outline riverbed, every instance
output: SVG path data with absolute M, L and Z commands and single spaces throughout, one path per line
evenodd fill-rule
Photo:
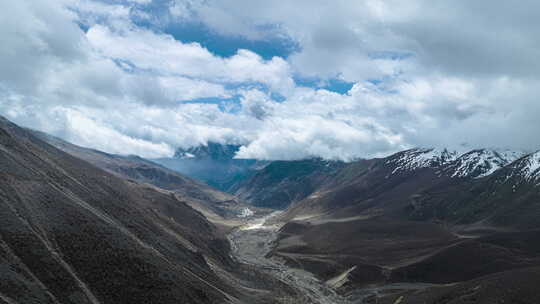
M 281 226 L 280 224 L 267 224 L 273 218 L 279 215 L 281 212 L 275 212 L 271 214 L 263 217 L 251 219 L 245 224 L 237 228 L 232 232 L 228 236 L 232 248 L 231 255 L 239 262 L 255 266 L 270 274 L 275 278 L 298 290 L 299 294 L 303 295 L 302 301 L 296 303 L 333 304 L 340 304 L 351 303 L 339 295 L 329 286 L 315 277 L 313 274 L 302 270 L 289 267 L 277 259 L 268 257 L 274 243 L 278 235 L 278 231 Z
M 231 255 L 236 261 L 256 267 L 297 290 L 302 297 L 294 303 L 299 304 L 362 304 L 366 299 L 380 296 L 385 293 L 394 291 L 419 290 L 437 286 L 433 284 L 415 283 L 396 283 L 356 290 L 345 296 L 339 294 L 327 283 L 318 279 L 312 273 L 299 269 L 288 267 L 283 261 L 269 256 L 277 238 L 282 225 L 272 220 L 282 213 L 278 211 L 262 217 L 256 217 L 246 220 L 245 224 L 234 229 L 228 236 L 231 246 Z

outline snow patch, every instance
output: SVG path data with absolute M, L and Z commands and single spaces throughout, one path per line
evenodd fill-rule
M 527 156 L 524 160 L 524 165 L 522 169 L 521 170 L 521 174 L 526 180 L 530 181 L 538 179 L 540 175 L 540 151 Z
M 480 150 L 474 150 L 464 154 L 454 161 L 447 170 L 451 177 L 470 177 L 479 178 L 488 176 L 492 174 L 497 170 L 509 164 L 523 156 L 523 152 L 508 150 L 499 150 L 484 149 Z
M 499 169 L 507 165 L 524 156 L 526 152 L 500 149 L 481 149 L 469 151 L 464 153 L 453 150 L 443 149 L 424 149 L 418 148 L 401 152 L 397 154 L 385 163 L 394 166 L 392 173 L 406 172 L 428 167 L 440 169 L 437 174 L 441 175 L 443 174 L 455 178 L 471 177 L 478 178 L 489 176 Z
M 251 209 L 247 208 L 243 208 L 245 209 L 242 209 L 239 215 L 238 216 L 238 217 L 243 218 L 249 217 L 254 215 L 254 213 Z
M 437 167 L 455 160 L 459 156 L 457 151 L 450 151 L 446 149 L 423 149 L 417 148 L 398 153 L 396 158 L 389 159 L 386 164 L 396 165 L 392 173 L 393 174 L 406 171 L 413 171 L 421 168 L 432 167 Z

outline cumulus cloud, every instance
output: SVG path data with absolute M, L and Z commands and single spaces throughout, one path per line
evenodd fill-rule
M 139 69 L 151 70 L 164 75 L 179 75 L 221 83 L 232 83 L 255 82 L 265 84 L 271 89 L 284 94 L 291 90 L 294 84 L 292 80 L 287 62 L 281 58 L 275 57 L 268 61 L 263 60 L 259 55 L 247 50 L 239 50 L 237 54 L 228 58 L 221 58 L 214 55 L 197 43 L 182 43 L 167 35 L 159 35 L 151 31 L 137 28 L 121 32 L 113 32 L 108 27 L 97 25 L 88 30 L 87 37 L 91 45 L 103 56 L 125 60 Z
M 321 0 L 286 2 L 271 2 L 259 0 L 247 0 L 205 1 L 187 0 L 198 5 L 190 5 L 191 16 L 220 31 L 230 31 L 242 36 L 242 32 L 234 29 L 238 26 L 229 24 L 231 18 L 253 31 L 260 31 L 258 35 L 245 35 L 262 39 L 268 35 L 287 35 L 300 42 L 301 51 L 293 55 L 290 60 L 300 73 L 308 72 L 319 75 L 341 74 L 353 81 L 401 70 L 405 67 L 412 71 L 415 67 L 408 66 L 408 62 L 395 59 L 411 53 L 426 68 L 467 76 L 488 74 L 532 76 L 540 63 L 537 59 L 540 54 L 540 43 L 538 39 L 540 20 L 536 16 L 540 3 L 530 0 L 518 3 L 495 3 L 485 0 L 471 2 L 464 0 L 434 3 L 428 0 L 399 1 L 391 0 L 369 0 L 352 2 L 344 0 L 330 2 Z M 225 17 L 212 18 L 197 13 L 208 9 L 217 10 Z M 384 56 L 375 64 L 369 59 L 384 50 L 388 56 Z M 266 24 L 278 24 L 281 31 L 267 30 Z M 174 0 L 175 4 L 186 3 L 186 0 Z
M 237 157 L 269 159 L 295 159 L 315 156 L 336 159 L 380 156 L 414 146 L 451 146 L 460 145 L 539 149 L 536 131 L 540 126 L 540 106 L 536 97 L 540 95 L 538 19 L 530 16 L 540 8 L 535 1 L 522 1 L 519 5 L 481 1 L 457 1 L 440 3 L 424 0 L 407 1 L 369 0 L 359 2 L 310 0 L 273 2 L 254 0 L 217 1 L 181 0 L 162 1 L 138 0 L 120 1 L 113 4 L 96 0 L 24 1 L 0 2 L 0 89 L 0 113 L 21 124 L 48 132 L 82 145 L 120 154 L 136 154 L 150 158 L 171 156 L 176 148 L 198 145 L 211 141 L 243 145 Z M 232 56 L 219 56 L 197 42 L 183 42 L 161 29 L 158 20 L 163 4 L 167 22 L 197 22 L 220 35 L 239 37 L 254 41 L 285 37 L 299 45 L 298 50 L 286 57 L 264 58 L 252 50 L 240 49 Z M 300 85 L 294 80 L 307 76 L 321 82 L 337 79 L 354 84 L 345 94 Z

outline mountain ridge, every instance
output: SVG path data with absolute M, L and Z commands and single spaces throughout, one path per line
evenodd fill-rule
M 39 138 L 67 153 L 79 158 L 87 161 L 100 168 L 124 178 L 131 179 L 141 183 L 147 183 L 166 190 L 172 191 L 182 200 L 187 202 L 194 208 L 202 212 L 213 220 L 218 219 L 218 217 L 229 218 L 233 218 L 239 215 L 247 206 L 231 195 L 219 191 L 210 187 L 202 182 L 198 181 L 167 168 L 159 164 L 134 155 L 125 156 L 110 154 L 104 152 L 75 145 L 58 138 L 45 133 L 33 130 L 28 130 Z
M 347 281 L 338 289 L 345 294 L 354 294 L 356 290 L 367 290 L 366 286 L 382 286 L 402 283 L 455 284 L 457 290 L 471 280 L 488 283 L 494 276 L 506 281 L 514 277 L 524 280 L 522 273 L 538 274 L 540 255 L 536 244 L 540 238 L 540 152 L 530 153 L 479 149 L 458 153 L 442 149 L 410 149 L 382 158 L 361 160 L 348 163 L 309 195 L 293 203 L 277 220 L 284 223 L 279 232 L 279 236 L 271 255 L 283 259 L 292 267 L 299 267 L 316 274 L 322 280 L 331 281 L 346 273 Z M 416 295 L 424 295 L 428 298 L 444 289 L 439 286 L 428 289 L 395 292 L 403 297 L 388 295 L 377 295 L 378 300 L 394 299 L 388 303 L 400 302 L 407 303 Z M 430 303 L 438 303 L 445 298 L 434 297 Z M 490 292 L 485 291 L 482 297 L 486 298 Z M 459 298 L 451 293 L 447 296 Z
M 59 150 L 35 137 L 29 132 L 4 119 L 0 123 L 0 158 L 2 181 L 0 188 L 1 247 L 3 262 L 13 267 L 2 274 L 4 283 L 0 288 L 3 296 L 25 303 L 98 303 L 102 302 L 119 303 L 148 302 L 159 298 L 162 303 L 175 303 L 181 300 L 201 303 L 227 301 L 228 297 L 234 298 L 237 292 L 214 275 L 202 258 L 203 252 L 210 258 L 226 265 L 231 262 L 226 254 L 220 254 L 218 248 L 227 248 L 228 243 L 217 235 L 215 228 L 200 214 L 182 202 L 153 188 L 128 182 Z M 207 277 L 200 281 L 200 275 Z

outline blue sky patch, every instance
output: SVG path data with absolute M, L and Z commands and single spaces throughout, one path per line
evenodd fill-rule
M 191 99 L 192 100 L 183 100 L 178 102 L 189 104 L 213 104 L 217 105 L 221 112 L 225 112 L 234 114 L 239 112 L 241 110 L 240 97 L 239 95 L 235 95 L 234 97 L 228 98 L 211 97 Z
M 224 36 L 219 34 L 200 23 L 191 22 L 171 24 L 162 30 L 171 35 L 177 40 L 186 43 L 197 42 L 214 54 L 223 57 L 229 57 L 235 55 L 239 49 L 246 49 L 256 53 L 267 60 L 277 56 L 287 58 L 289 55 L 298 50 L 298 46 L 292 41 L 288 39 L 278 38 L 272 38 L 268 40 L 251 40 L 238 36 Z
M 351 82 L 347 82 L 337 78 L 333 78 L 328 80 L 322 80 L 318 78 L 313 78 L 295 77 L 296 84 L 300 86 L 324 89 L 340 94 L 346 94 L 352 87 L 355 84 Z
M 414 54 L 409 52 L 386 51 L 378 51 L 376 52 L 371 52 L 368 54 L 369 58 L 374 59 L 397 60 L 404 60 L 414 56 Z

